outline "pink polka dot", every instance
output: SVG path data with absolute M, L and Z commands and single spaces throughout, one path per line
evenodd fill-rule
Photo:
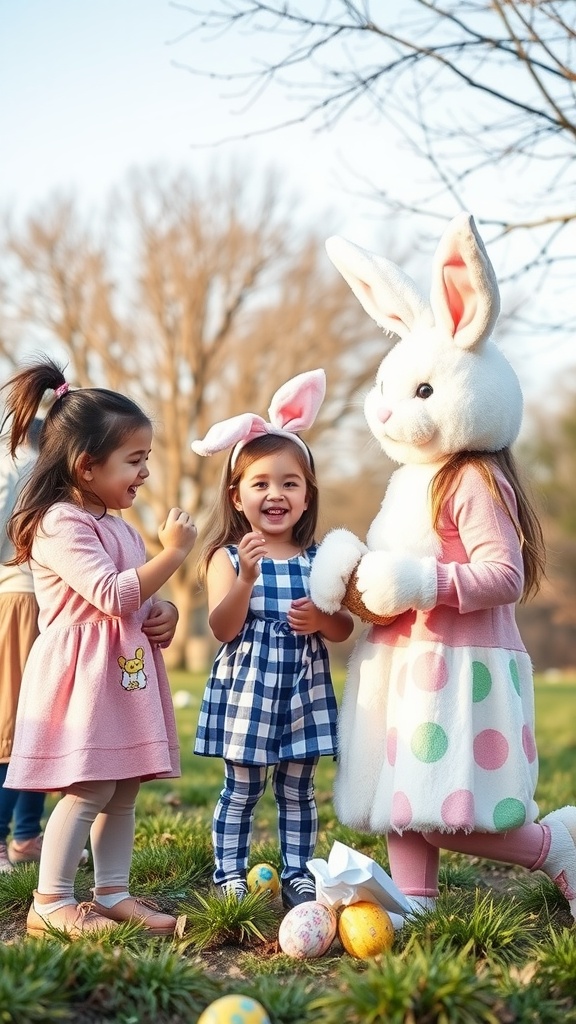
M 442 689 L 446 684 L 448 680 L 448 668 L 444 656 L 436 653 L 432 651 L 428 651 L 418 656 L 415 660 L 412 667 L 412 673 L 416 686 L 422 690 L 431 691 L 436 691 Z
M 392 728 L 388 731 L 387 738 L 387 757 L 389 764 L 393 766 L 396 763 L 397 751 L 398 733 L 396 728 Z
M 412 819 L 412 810 L 410 802 L 406 794 L 400 790 L 394 793 L 392 802 L 391 819 L 391 824 L 394 828 L 403 829 L 407 828 L 410 824 Z
M 503 734 L 497 730 L 487 729 L 478 734 L 475 738 L 473 743 L 474 757 L 477 764 L 481 767 L 488 770 L 495 770 L 501 768 L 507 759 L 509 751 L 509 746 L 508 742 Z
M 401 667 L 397 675 L 396 682 L 397 693 L 401 697 L 403 697 L 405 693 L 406 684 L 408 672 L 408 667 L 405 662 Z
M 458 829 L 471 830 L 474 826 L 474 797 L 472 791 L 462 789 L 454 791 L 446 797 L 442 804 L 441 813 L 444 824 L 451 829 Z
M 527 759 L 531 764 L 536 760 L 537 756 L 536 744 L 531 730 L 528 725 L 524 725 L 522 731 L 522 744 Z

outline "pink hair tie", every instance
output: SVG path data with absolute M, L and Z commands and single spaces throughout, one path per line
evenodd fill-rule
M 55 395 L 55 399 L 59 399 L 69 391 L 69 385 L 66 381 L 56 389 L 54 393 Z

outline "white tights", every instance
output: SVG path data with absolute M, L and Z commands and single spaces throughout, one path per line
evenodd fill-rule
M 133 850 L 135 825 L 135 804 L 140 782 L 139 778 L 116 781 L 93 781 L 77 783 L 66 789 L 49 818 L 44 832 L 39 871 L 38 894 L 63 898 L 74 898 L 74 882 L 81 854 L 89 834 L 94 862 L 95 884 L 96 888 L 117 887 L 127 890 Z

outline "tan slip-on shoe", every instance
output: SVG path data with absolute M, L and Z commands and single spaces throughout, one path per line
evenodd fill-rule
M 96 912 L 93 903 L 89 902 L 78 903 L 74 902 L 43 916 L 37 912 L 32 904 L 29 910 L 27 918 L 27 934 L 33 936 L 45 936 L 50 935 L 53 929 L 67 933 L 72 939 L 90 935 L 96 935 L 111 931 L 117 926 L 114 922 Z
M 39 862 L 42 848 L 43 835 L 41 835 L 25 840 L 20 840 L 14 839 L 9 842 L 8 847 L 8 855 L 10 862 L 14 865 L 25 863 Z M 88 863 L 89 853 L 85 847 L 82 852 L 79 862 L 79 866 L 84 866 Z
M 0 873 L 7 873 L 13 871 L 13 866 L 10 861 L 8 856 L 7 847 L 6 843 L 0 841 Z
M 173 936 L 177 921 L 175 917 L 161 912 L 156 903 L 146 899 L 133 897 L 127 897 L 111 908 L 104 907 L 98 901 L 96 893 L 92 905 L 97 913 L 116 923 L 132 922 L 142 924 L 150 935 L 157 936 Z

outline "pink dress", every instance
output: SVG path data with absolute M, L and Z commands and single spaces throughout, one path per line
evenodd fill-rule
M 169 684 L 159 647 L 150 643 L 141 628 L 154 600 L 140 604 L 140 588 L 136 568 L 146 563 L 144 544 L 138 533 L 121 518 L 107 514 L 101 520 L 72 504 L 58 503 L 49 510 L 34 542 L 31 563 L 38 602 L 40 631 L 25 668 L 18 709 L 13 747 L 6 784 L 12 789 L 59 790 L 79 781 L 136 778 L 176 777 L 180 774 L 178 741 Z

